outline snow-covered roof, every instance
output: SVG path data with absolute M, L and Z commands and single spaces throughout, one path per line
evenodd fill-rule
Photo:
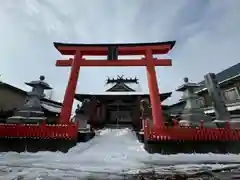
M 143 98 L 149 96 L 149 93 L 141 92 L 134 92 L 127 91 L 123 92 L 109 92 L 95 93 L 89 92 L 87 93 L 75 94 L 75 99 L 83 103 L 84 99 L 92 99 L 97 98 L 98 100 L 105 99 L 110 99 L 115 100 L 113 99 L 122 97 L 123 99 L 135 96 L 135 97 L 139 96 Z M 170 97 L 172 93 L 170 92 L 166 92 L 168 93 L 159 93 L 159 97 L 161 98 L 161 101 L 163 101 L 169 97 Z
M 42 102 L 41 105 L 43 108 L 51 112 L 58 113 L 62 112 L 61 111 L 61 106 L 55 104 L 51 104 L 46 102 Z
M 125 85 L 137 92 L 141 92 L 142 90 L 140 84 L 132 83 L 124 83 Z M 116 85 L 116 83 L 112 83 L 114 84 L 106 84 L 105 87 L 105 91 L 106 91 Z
M 89 92 L 85 93 L 75 94 L 75 98 L 80 101 L 83 101 L 84 99 L 93 98 L 97 96 L 99 98 L 103 96 L 113 96 L 110 98 L 114 98 L 120 96 L 149 96 L 149 92 L 143 92 L 139 83 L 110 83 L 105 85 L 106 90 L 103 92 L 97 92 L 99 93 L 93 92 Z M 161 93 L 161 100 L 163 101 L 167 98 L 171 96 L 172 93 L 170 92 L 166 92 L 168 93 Z M 160 96 L 160 93 L 159 94 Z
M 147 95 L 150 93 L 138 92 L 127 91 L 121 92 L 116 91 L 114 92 L 109 91 L 107 92 L 93 93 L 94 92 L 85 93 L 81 93 L 81 95 L 92 95 L 90 94 L 95 95 Z
M 229 111 L 233 111 L 240 110 L 240 104 L 238 103 L 233 103 L 235 104 L 231 104 L 227 105 L 227 110 Z M 203 111 L 207 114 L 210 114 L 215 113 L 215 112 L 213 108 L 211 109 Z

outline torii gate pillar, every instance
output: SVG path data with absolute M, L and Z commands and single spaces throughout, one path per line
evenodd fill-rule
M 81 52 L 79 51 L 77 51 L 72 60 L 70 74 L 69 79 L 65 93 L 65 97 L 64 97 L 62 109 L 60 115 L 60 122 L 66 123 L 70 121 L 71 112 L 72 110 L 72 106 L 74 101 L 74 97 L 77 85 L 77 83 L 79 75 L 80 68 L 79 63 L 79 61 L 83 60 L 82 57 Z
M 74 55 L 74 59 L 64 60 L 57 60 L 56 66 L 72 66 L 71 70 L 69 80 L 64 99 L 61 113 L 60 118 L 60 123 L 66 123 L 70 122 L 70 119 L 75 92 L 77 84 L 78 75 L 79 75 L 80 66 L 146 66 L 149 91 L 150 95 L 150 100 L 152 107 L 152 111 L 154 128 L 164 127 L 164 121 L 160 98 L 155 69 L 155 66 L 171 66 L 171 59 L 161 59 L 153 58 L 153 54 L 167 54 L 173 47 L 176 41 L 170 41 L 168 42 L 153 43 L 135 44 L 74 44 L 58 43 L 54 43 L 55 46 L 61 54 L 66 55 Z M 144 59 L 132 60 L 121 60 L 115 59 L 119 55 L 145 55 Z M 82 58 L 84 55 L 95 56 L 111 56 L 112 58 L 108 60 L 86 60 Z M 113 46 L 115 50 L 113 56 L 109 55 Z
M 146 51 L 146 55 L 145 55 L 147 62 L 146 68 L 147 72 L 148 88 L 149 88 L 150 100 L 152 107 L 152 112 L 153 120 L 158 120 L 157 122 L 153 121 L 155 122 L 154 125 L 155 128 L 159 128 L 161 126 L 163 127 L 164 125 L 163 112 L 160 99 L 159 96 L 159 91 L 156 74 L 155 67 L 153 61 L 152 51 L 151 49 L 147 49 Z

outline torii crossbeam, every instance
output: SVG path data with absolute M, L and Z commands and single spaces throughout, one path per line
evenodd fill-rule
M 65 123 L 70 122 L 70 119 L 75 92 L 80 69 L 81 66 L 146 66 L 149 91 L 150 95 L 150 100 L 152 107 L 152 113 L 154 125 L 157 128 L 164 125 L 163 113 L 159 96 L 159 92 L 155 70 L 155 66 L 171 66 L 172 64 L 171 59 L 161 59 L 153 58 L 153 54 L 166 54 L 172 49 L 175 44 L 175 41 L 170 41 L 166 42 L 147 43 L 129 44 L 77 44 L 59 43 L 55 42 L 54 45 L 59 52 L 63 55 L 73 55 L 73 58 L 66 60 L 56 60 L 56 66 L 71 66 L 71 70 L 68 85 L 66 90 L 60 117 L 60 123 Z M 144 55 L 144 58 L 140 59 L 118 60 L 118 55 Z M 88 60 L 83 58 L 83 56 L 108 56 L 108 60 Z

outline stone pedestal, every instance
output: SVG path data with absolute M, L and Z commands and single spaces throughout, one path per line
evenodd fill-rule
M 204 120 L 204 127 L 216 127 L 215 123 L 212 122 L 212 117 L 208 116 L 201 112 L 195 111 L 191 111 L 185 110 L 187 111 L 183 111 L 180 117 L 182 118 L 180 119 L 186 120 L 190 123 L 192 127 L 200 127 L 201 124 L 201 120 Z
M 189 124 L 193 127 L 200 127 L 202 119 L 204 122 L 204 126 L 207 127 L 216 127 L 215 123 L 212 122 L 212 117 L 205 114 L 204 112 L 198 103 L 197 100 L 199 97 L 195 94 L 194 93 L 194 89 L 201 86 L 195 83 L 190 83 L 188 82 L 188 78 L 184 78 L 184 84 L 177 89 L 177 91 L 179 91 L 183 92 L 183 97 L 182 99 L 186 101 L 186 104 L 180 116 L 183 121 L 184 119 L 184 122 L 188 121 Z M 179 123 L 181 124 L 181 120 Z

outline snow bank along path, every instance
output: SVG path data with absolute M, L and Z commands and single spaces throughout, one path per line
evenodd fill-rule
M 240 156 L 231 154 L 222 155 L 218 154 L 181 154 L 171 155 L 149 154 L 144 150 L 143 145 L 138 141 L 133 132 L 129 129 L 106 129 L 101 131 L 97 136 L 90 141 L 85 143 L 80 143 L 71 149 L 66 154 L 58 152 L 49 152 L 27 153 L 29 152 L 19 153 L 9 152 L 0 154 L 0 179 L 3 178 L 7 180 L 7 178 L 12 179 L 12 177 L 18 175 L 35 178 L 49 176 L 64 177 L 67 179 L 66 175 L 73 177 L 78 177 L 88 173 L 100 173 L 109 172 L 113 173 L 128 172 L 132 172 L 136 170 L 143 169 L 150 167 L 162 168 L 170 167 L 184 171 L 195 166 L 193 168 L 205 166 L 207 164 L 213 168 L 218 168 L 224 163 L 236 164 L 240 163 Z

